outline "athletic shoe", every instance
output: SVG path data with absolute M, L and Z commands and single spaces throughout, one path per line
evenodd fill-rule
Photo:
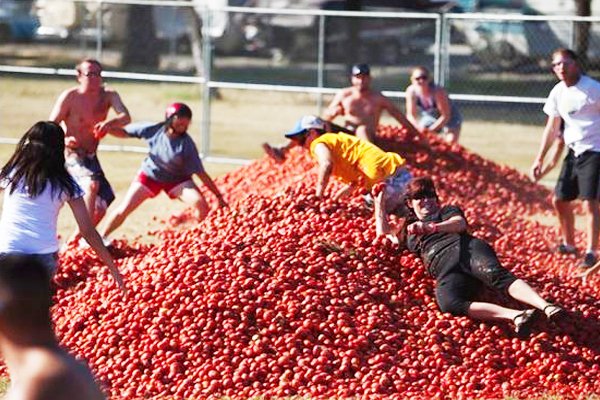
M 568 255 L 577 255 L 577 251 L 576 247 L 566 244 L 562 243 L 558 245 L 557 250 L 558 253 Z
M 581 265 L 582 268 L 590 268 L 596 264 L 597 260 L 595 253 L 591 253 L 589 252 L 585 254 L 583 261 Z
M 373 209 L 374 207 L 374 199 L 370 192 L 367 193 L 363 195 L 363 200 L 364 206 L 368 209 Z

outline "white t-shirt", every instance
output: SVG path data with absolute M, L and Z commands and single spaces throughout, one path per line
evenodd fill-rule
M 562 81 L 555 85 L 548 97 L 543 109 L 544 113 L 551 117 L 561 116 L 565 123 L 564 142 L 574 151 L 577 156 L 588 150 L 600 152 L 600 82 L 582 74 L 577 84 L 569 87 Z
M 49 183 L 41 194 L 33 198 L 29 196 L 26 190 L 20 185 L 16 188 L 14 192 L 10 193 L 10 184 L 6 179 L 0 182 L 0 187 L 5 190 L 2 214 L 0 218 L 0 253 L 16 252 L 30 254 L 46 254 L 58 251 L 59 245 L 57 234 L 57 220 L 59 211 L 63 204 L 70 199 L 67 193 L 57 191 L 53 194 Z M 81 188 L 77 185 L 74 199 L 83 196 Z

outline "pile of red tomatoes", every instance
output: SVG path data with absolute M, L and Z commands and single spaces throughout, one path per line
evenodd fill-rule
M 131 293 L 124 299 L 99 261 L 90 251 L 73 250 L 63 255 L 55 282 L 57 286 L 53 316 L 59 338 L 75 355 L 87 361 L 112 399 L 157 398 L 171 399 L 234 398 L 304 396 L 308 398 L 384 398 L 417 399 L 534 397 L 553 393 L 568 398 L 600 393 L 600 279 L 584 283 L 572 277 L 578 259 L 554 254 L 556 230 L 531 221 L 532 214 L 550 212 L 549 191 L 517 172 L 484 159 L 457 145 L 449 145 L 433 139 L 428 144 L 410 137 L 399 128 L 383 127 L 379 132 L 380 146 L 405 156 L 415 175 L 432 175 L 444 203 L 458 203 L 465 211 L 473 233 L 493 244 L 506 267 L 532 284 L 544 297 L 568 309 L 568 316 L 554 324 L 541 319 L 528 339 L 519 339 L 505 322 L 482 322 L 441 313 L 435 303 L 434 284 L 418 259 L 375 236 L 372 212 L 365 208 L 359 195 L 341 202 L 313 197 L 317 169 L 305 150 L 295 149 L 281 165 L 264 158 L 217 180 L 231 207 L 213 211 L 205 221 L 158 231 L 158 245 L 122 241 L 117 243 L 118 264 L 126 277 Z M 498 294 L 485 293 L 492 301 L 523 308 Z

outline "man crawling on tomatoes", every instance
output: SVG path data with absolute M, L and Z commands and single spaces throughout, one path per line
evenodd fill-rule
M 411 251 L 419 255 L 431 276 L 436 280 L 436 300 L 442 312 L 448 312 L 454 315 L 464 315 L 478 319 L 502 319 L 512 321 L 519 336 L 527 336 L 530 332 L 532 324 L 540 309 L 549 320 L 555 320 L 565 313 L 563 309 L 546 301 L 530 286 L 524 281 L 517 278 L 500 264 L 495 252 L 489 244 L 467 233 L 467 222 L 461 209 L 453 205 L 441 206 L 433 181 L 428 177 L 418 177 L 408 184 L 406 191 L 406 200 L 411 211 L 400 234 L 400 241 Z M 484 285 L 502 292 L 515 299 L 534 307 L 533 309 L 517 310 L 486 302 L 474 301 L 477 293 Z
M 332 174 L 348 185 L 333 195 L 334 199 L 343 198 L 358 188 L 366 189 L 373 192 L 376 230 L 378 236 L 386 235 L 391 232 L 388 219 L 389 213 L 403 206 L 404 192 L 407 183 L 412 179 L 412 175 L 405 166 L 406 160 L 396 153 L 383 151 L 374 144 L 344 133 L 332 133 L 326 131 L 326 123 L 320 118 L 308 115 L 300 119 L 292 130 L 284 135 L 297 145 L 307 148 L 318 163 L 318 179 L 316 187 L 316 197 L 323 197 Z

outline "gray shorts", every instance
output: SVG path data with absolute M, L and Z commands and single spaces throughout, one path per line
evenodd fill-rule
M 88 180 L 93 180 L 99 183 L 98 197 L 102 200 L 101 206 L 106 209 L 114 200 L 115 196 L 113 190 L 105 176 L 98 159 L 95 153 L 88 153 L 79 148 L 66 148 L 66 161 L 65 165 L 68 171 L 80 186 L 85 187 Z

